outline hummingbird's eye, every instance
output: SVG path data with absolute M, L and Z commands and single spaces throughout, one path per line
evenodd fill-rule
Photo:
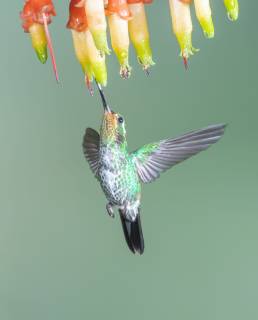
M 118 117 L 118 122 L 122 124 L 124 120 L 123 121 L 123 117 L 119 116 L 121 117 Z

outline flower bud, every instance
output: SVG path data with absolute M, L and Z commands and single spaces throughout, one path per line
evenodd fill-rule
M 47 49 L 47 41 L 45 33 L 44 28 L 41 24 L 35 23 L 34 23 L 29 27 L 29 31 L 32 41 L 32 45 L 37 55 L 37 56 L 41 63 L 45 64 L 47 60 L 48 56 Z
M 128 24 L 128 20 L 131 16 L 126 0 L 109 0 L 106 10 L 106 14 L 108 15 L 108 20 L 110 32 L 112 47 L 118 59 L 119 63 L 121 67 L 120 72 L 121 77 L 125 79 L 129 78 L 131 69 L 128 59 L 129 53 L 129 41 Z
M 208 38 L 213 38 L 214 36 L 214 27 L 212 19 L 211 10 L 209 0 L 194 0 L 195 10 L 197 18 L 202 28 L 204 35 Z
M 81 0 L 71 0 L 69 8 L 69 19 L 67 23 L 67 28 L 71 29 L 76 56 L 82 67 L 86 79 L 87 85 L 90 91 L 90 82 L 95 78 L 101 85 L 105 86 L 107 82 L 107 72 L 105 62 L 105 55 L 101 55 L 100 51 L 96 47 L 91 33 L 88 28 L 88 23 L 86 14 L 84 4 Z
M 110 51 L 108 47 L 106 31 L 107 27 L 105 15 L 104 5 L 104 1 L 102 0 L 85 0 L 85 8 L 88 24 L 89 29 L 93 37 L 96 46 L 98 50 L 100 50 L 103 54 L 105 53 L 109 55 Z
M 226 8 L 228 17 L 231 21 L 234 21 L 238 19 L 239 9 L 238 0 L 224 0 L 224 4 Z
M 180 54 L 183 58 L 185 66 L 187 67 L 187 59 L 197 51 L 199 51 L 192 46 L 192 23 L 189 4 L 176 0 L 169 0 L 171 16 L 172 18 L 172 29 L 175 34 L 179 44 L 181 50 Z
M 152 53 L 150 45 L 150 38 L 148 29 L 148 25 L 143 1 L 139 1 L 129 0 L 129 8 L 132 14 L 132 18 L 129 22 L 129 32 L 130 38 L 133 44 L 136 51 L 137 57 L 139 62 L 147 72 L 150 67 L 155 64 L 152 59 Z

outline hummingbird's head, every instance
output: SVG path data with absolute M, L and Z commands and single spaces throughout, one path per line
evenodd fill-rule
M 125 144 L 126 140 L 126 133 L 124 120 L 123 116 L 112 111 L 109 112 L 105 111 L 103 117 L 101 129 L 101 136 L 103 143 L 108 144 L 112 143 L 116 143 L 120 145 Z
M 126 146 L 126 137 L 125 122 L 123 116 L 111 110 L 107 103 L 103 92 L 99 84 L 98 87 L 102 101 L 104 112 L 100 133 L 101 139 L 103 144 L 109 144 L 114 143 L 118 144 L 122 146 Z

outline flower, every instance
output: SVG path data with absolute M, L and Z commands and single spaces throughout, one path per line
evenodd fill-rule
M 67 23 L 67 28 L 71 29 L 73 40 L 76 56 L 82 67 L 85 77 L 86 82 L 91 94 L 92 90 L 90 84 L 93 80 L 94 77 L 97 82 L 104 86 L 106 85 L 107 81 L 107 73 L 105 61 L 105 55 L 102 55 L 100 51 L 96 47 L 94 40 L 90 31 L 89 31 L 87 18 L 85 10 L 84 1 L 78 0 L 71 0 L 69 8 L 69 19 Z
M 126 79 L 130 76 L 131 68 L 128 61 L 129 53 L 129 39 L 128 24 L 128 20 L 131 19 L 131 14 L 126 0 L 109 0 L 105 10 L 108 17 L 108 20 L 110 32 L 112 47 L 117 57 L 120 64 L 120 74 L 122 78 Z
M 104 1 L 102 0 L 82 0 L 81 3 L 85 2 L 85 8 L 88 25 L 90 31 L 92 35 L 97 49 L 101 51 L 102 54 L 109 54 L 110 52 L 109 47 L 108 49 L 107 37 L 106 33 L 107 25 L 105 17 Z
M 209 0 L 194 0 L 195 10 L 197 18 L 202 28 L 204 35 L 208 38 L 213 38 L 214 36 L 214 27 L 212 19 L 211 9 L 210 5 Z
M 150 43 L 150 38 L 148 29 L 148 25 L 146 16 L 144 4 L 149 4 L 153 2 L 150 0 L 127 0 L 132 16 L 132 18 L 129 22 L 129 30 L 130 38 L 133 44 L 136 51 L 137 57 L 139 62 L 147 73 L 148 74 L 150 66 L 154 65 Z
M 51 57 L 56 80 L 59 81 L 59 80 L 54 53 L 51 39 L 48 28 L 48 24 L 50 24 L 52 20 L 52 16 L 56 15 L 55 9 L 52 0 L 26 0 L 22 11 L 20 14 L 23 23 L 22 24 L 24 31 L 30 33 L 32 41 L 32 45 L 39 59 L 42 63 L 46 63 L 48 55 L 47 52 L 47 45 L 50 52 Z
M 228 18 L 232 21 L 234 21 L 238 19 L 239 9 L 238 1 L 236 0 L 224 0 L 224 4 L 226 8 L 228 16 Z
M 138 61 L 147 75 L 150 67 L 154 65 L 150 43 L 150 37 L 145 9 L 145 4 L 151 4 L 154 0 L 71 0 L 69 8 L 70 13 L 67 28 L 71 29 L 75 52 L 76 56 L 82 67 L 87 85 L 91 91 L 90 83 L 95 79 L 104 87 L 107 83 L 106 54 L 110 54 L 107 38 L 107 18 L 109 27 L 112 47 L 120 65 L 120 75 L 125 79 L 129 78 L 131 71 L 129 56 L 130 40 L 134 47 Z M 194 5 L 196 15 L 205 37 L 211 39 L 215 36 L 210 0 L 169 0 L 172 25 L 172 30 L 178 42 L 185 67 L 187 68 L 189 57 L 199 50 L 192 45 L 192 33 L 193 29 L 190 9 L 191 5 Z M 46 63 L 49 49 L 56 78 L 58 82 L 58 76 L 52 43 L 48 28 L 53 16 L 57 15 L 52 0 L 26 0 L 21 15 L 24 31 L 30 33 L 33 47 L 40 61 Z M 234 21 L 238 18 L 239 10 L 238 0 L 223 0 L 229 19 Z M 158 1 L 157 5 L 162 5 L 163 1 Z
M 172 18 L 172 28 L 178 41 L 181 50 L 180 54 L 183 58 L 184 64 L 187 69 L 187 61 L 189 57 L 199 50 L 195 49 L 192 45 L 192 23 L 190 11 L 190 5 L 180 0 L 169 0 L 171 16 Z

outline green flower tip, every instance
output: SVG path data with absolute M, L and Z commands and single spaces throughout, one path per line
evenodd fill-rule
M 107 82 L 107 71 L 106 67 L 105 60 L 97 61 L 92 62 L 87 59 L 82 59 L 84 60 L 79 60 L 80 63 L 84 74 L 88 82 L 92 82 L 94 79 L 95 78 L 97 82 L 104 86 L 106 86 Z
M 228 17 L 230 21 L 236 21 L 238 19 L 239 9 L 238 0 L 224 0 L 224 4 L 226 8 Z
M 202 28 L 204 35 L 206 38 L 210 39 L 214 37 L 214 27 L 211 15 L 209 18 L 206 18 L 200 19 L 200 24 Z
M 181 34 L 177 34 L 176 36 L 181 50 L 180 55 L 181 56 L 186 60 L 190 58 L 190 56 L 199 51 L 199 49 L 194 48 L 192 45 L 191 33 L 185 33 Z
M 123 79 L 127 79 L 130 77 L 131 73 L 131 68 L 129 64 L 128 57 L 128 50 L 126 49 L 114 48 L 114 50 L 120 65 L 120 75 Z
M 124 64 L 126 65 L 121 65 L 120 70 L 120 76 L 124 79 L 128 79 L 130 77 L 132 68 L 128 65 L 130 64 Z
M 106 65 L 104 61 L 100 62 L 99 62 L 92 64 L 92 69 L 94 77 L 98 83 L 102 85 L 102 86 L 106 86 L 107 84 L 107 72 Z
M 101 31 L 96 31 L 92 33 L 93 38 L 97 49 L 101 51 L 101 53 L 110 55 L 111 51 L 108 46 L 107 38 L 106 33 L 105 31 L 99 30 Z
M 36 53 L 39 60 L 42 64 L 45 64 L 48 58 L 47 46 L 39 46 L 36 48 L 34 48 Z
M 155 63 L 152 58 L 152 53 L 149 40 L 147 39 L 140 42 L 134 44 L 135 46 L 138 61 L 142 66 L 144 71 L 145 70 L 147 72 L 151 66 L 155 65 Z

